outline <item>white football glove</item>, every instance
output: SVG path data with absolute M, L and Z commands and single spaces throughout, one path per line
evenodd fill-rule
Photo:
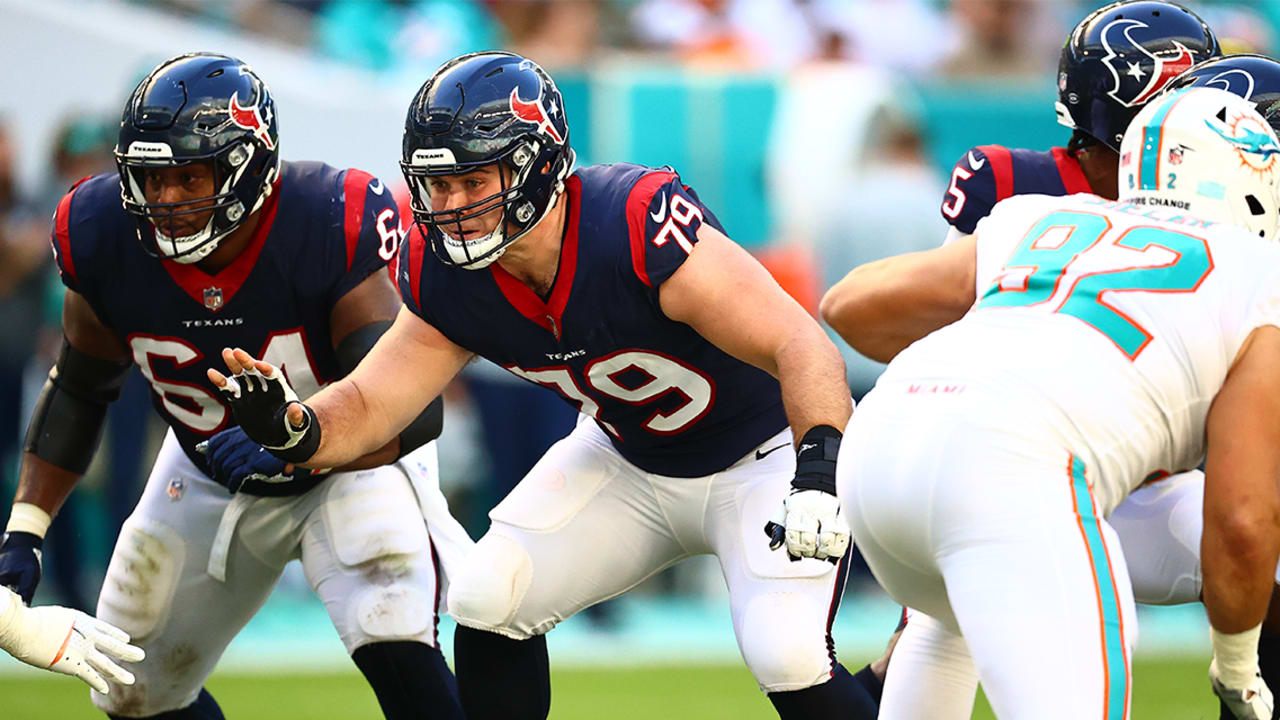
M 114 661 L 140 662 L 145 656 L 143 649 L 129 644 L 129 636 L 122 630 L 77 610 L 56 606 L 28 607 L 6 588 L 0 588 L 0 593 L 9 594 L 0 600 L 0 647 L 23 662 L 38 668 L 78 677 L 100 693 L 109 693 L 109 685 L 103 676 L 120 685 L 133 685 L 134 676 Z
M 846 554 L 850 539 L 850 530 L 842 511 L 838 497 L 820 490 L 802 489 L 794 491 L 785 499 L 782 507 L 773 520 L 772 540 L 770 548 L 775 550 L 782 545 L 784 538 L 788 554 L 794 559 L 807 558 L 826 559 L 836 563 Z M 776 531 L 779 525 L 784 532 Z
M 1255 673 L 1254 677 L 1242 687 L 1236 688 L 1225 686 L 1220 676 L 1216 657 L 1210 664 L 1209 674 L 1213 691 L 1227 706 L 1238 720 L 1269 720 L 1273 717 L 1274 701 L 1273 695 L 1259 673 Z

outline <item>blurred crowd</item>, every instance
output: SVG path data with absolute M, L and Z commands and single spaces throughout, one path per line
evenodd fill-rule
M 762 173 L 772 220 L 768 243 L 755 249 L 789 290 L 813 310 L 821 293 L 854 266 L 888 255 L 936 246 L 947 230 L 938 213 L 948 171 L 934 159 L 923 105 L 910 88 L 916 82 L 997 81 L 1050 87 L 1064 35 L 1098 2 L 1055 0 L 225 0 L 133 0 L 133 4 L 228 29 L 415 86 L 440 62 L 462 52 L 501 47 L 529 56 L 551 71 L 585 72 L 604 63 L 652 62 L 705 72 L 755 73 L 777 79 L 778 91 Z M 80 177 L 114 169 L 115 116 L 68 115 L 48 149 L 13 147 L 0 102 L 0 331 L 6 339 L 0 349 L 0 506 L 12 498 L 21 440 L 31 407 L 59 346 L 61 292 L 49 251 L 49 220 L 61 195 Z M 442 473 L 457 516 L 477 538 L 487 527 L 487 514 L 552 442 L 568 432 L 577 415 L 554 395 L 479 363 L 470 368 L 463 382 L 449 389 Z M 143 458 L 152 458 L 161 433 L 142 378 L 135 372 L 121 400 L 112 407 L 106 439 L 85 482 L 69 502 L 46 545 L 53 577 L 41 587 L 46 598 L 90 610 L 115 536 L 141 490 Z M 1231 51 L 1274 52 L 1280 26 L 1280 3 L 1220 2 L 1192 3 Z M 17 152 L 48 152 L 48 174 L 35 188 L 20 188 L 14 177 Z M 855 396 L 867 391 L 882 368 L 837 342 L 844 352 Z M 998 127 L 988 142 L 1000 142 Z

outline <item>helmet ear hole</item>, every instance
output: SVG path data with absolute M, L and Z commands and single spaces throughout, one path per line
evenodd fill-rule
M 1265 214 L 1265 210 L 1261 202 L 1260 202 L 1255 195 L 1250 194 L 1245 196 L 1246 202 L 1252 215 L 1257 216 Z

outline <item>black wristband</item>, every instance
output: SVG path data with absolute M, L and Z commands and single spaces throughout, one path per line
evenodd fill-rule
M 38 551 L 42 549 L 43 539 L 35 534 L 23 531 L 9 531 L 0 536 L 0 549 L 30 548 Z
M 797 490 L 819 490 L 836 496 L 836 465 L 842 434 L 838 429 L 828 425 L 819 425 L 808 430 L 802 438 L 796 452 L 796 474 L 791 486 Z

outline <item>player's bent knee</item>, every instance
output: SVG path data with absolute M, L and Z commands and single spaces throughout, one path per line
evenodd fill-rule
M 458 623 L 472 628 L 494 632 L 515 639 L 526 639 L 535 633 L 528 623 L 519 621 L 517 617 L 532 577 L 532 560 L 527 551 L 511 538 L 490 532 L 478 542 L 468 564 L 459 577 L 451 582 L 448 597 L 449 612 Z
M 166 622 L 185 560 L 185 544 L 181 536 L 173 529 L 158 523 L 130 518 L 122 528 L 103 583 L 97 610 L 98 616 L 127 632 L 135 642 L 146 639 Z
M 799 690 L 826 682 L 831 677 L 832 661 L 827 648 L 824 622 L 826 614 L 818 613 L 816 620 L 813 599 L 791 593 L 772 593 L 759 596 L 751 600 L 743 612 L 739 641 L 745 662 L 764 692 L 783 692 Z

